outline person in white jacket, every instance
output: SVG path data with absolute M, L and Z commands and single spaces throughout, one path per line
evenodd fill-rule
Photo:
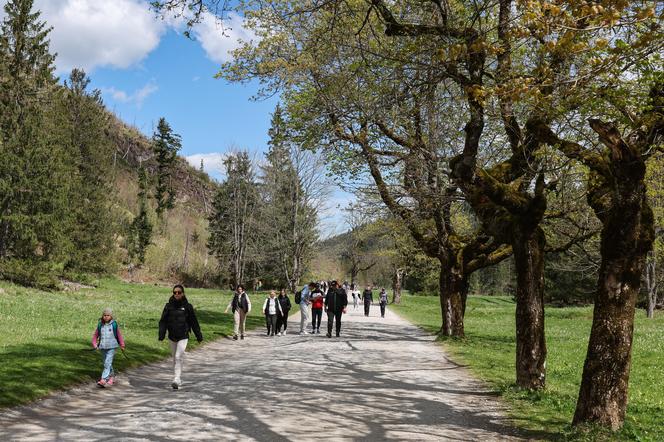
M 270 293 L 268 298 L 266 298 L 263 304 L 262 311 L 266 318 L 267 334 L 269 336 L 275 336 L 277 328 L 277 315 L 279 314 L 283 316 L 283 312 L 280 303 L 276 297 L 276 291 L 272 290 Z
M 225 311 L 226 313 L 231 308 L 234 316 L 234 330 L 233 339 L 237 341 L 239 332 L 240 336 L 240 339 L 244 339 L 246 317 L 251 309 L 251 302 L 242 285 L 238 285 L 231 301 L 228 305 Z

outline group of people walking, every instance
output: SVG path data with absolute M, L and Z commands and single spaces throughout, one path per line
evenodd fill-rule
M 319 334 L 323 312 L 327 313 L 327 337 L 331 339 L 334 328 L 336 338 L 340 336 L 341 330 L 342 315 L 347 312 L 348 299 L 351 295 L 356 309 L 358 299 L 364 302 L 365 316 L 369 316 L 370 308 L 373 301 L 373 293 L 370 285 L 360 294 L 353 285 L 344 284 L 340 286 L 336 280 L 331 281 L 310 282 L 295 294 L 294 302 L 299 305 L 301 316 L 300 320 L 299 335 L 309 334 L 307 324 L 311 321 L 311 334 Z M 162 342 L 167 334 L 173 360 L 173 379 L 171 386 L 176 390 L 180 388 L 184 355 L 191 331 L 199 343 L 204 339 L 193 307 L 187 300 L 184 287 L 178 284 L 173 287 L 172 295 L 164 307 L 159 323 L 158 338 Z M 102 313 L 92 337 L 92 347 L 102 352 L 103 370 L 97 385 L 101 387 L 108 387 L 114 385 L 115 381 L 113 362 L 117 348 L 125 350 L 125 341 L 117 323 L 114 318 L 112 309 L 106 308 Z M 263 303 L 262 312 L 266 318 L 267 336 L 282 336 L 287 334 L 289 313 L 292 307 L 291 301 L 285 289 L 281 289 L 279 295 L 273 289 Z M 232 298 L 224 312 L 232 311 L 234 322 L 233 340 L 245 339 L 246 319 L 252 307 L 251 301 L 243 286 L 238 285 Z M 379 302 L 382 317 L 384 317 L 387 298 L 386 290 L 380 289 Z
M 354 309 L 357 309 L 359 302 L 363 302 L 364 308 L 364 315 L 368 317 L 370 313 L 370 308 L 373 303 L 373 292 L 371 286 L 368 284 L 363 292 L 359 291 L 354 284 L 348 285 L 344 284 L 346 293 L 353 298 Z M 381 315 L 384 319 L 386 306 L 388 302 L 388 297 L 385 289 L 381 287 L 378 297 Z

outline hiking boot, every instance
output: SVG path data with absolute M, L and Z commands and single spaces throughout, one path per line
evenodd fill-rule
M 106 381 L 103 379 L 99 379 L 101 380 L 97 381 L 97 386 L 100 386 L 98 387 L 104 388 L 106 385 Z
M 238 336 L 237 335 L 233 335 L 233 340 L 238 340 Z
M 175 382 L 172 382 L 171 386 L 173 390 L 178 390 L 179 388 L 179 383 L 174 381 Z

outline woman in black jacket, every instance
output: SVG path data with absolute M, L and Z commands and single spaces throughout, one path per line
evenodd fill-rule
M 187 300 L 184 293 L 184 287 L 178 284 L 173 287 L 173 294 L 164 308 L 159 323 L 159 341 L 164 340 L 167 330 L 174 366 L 174 378 L 171 385 L 173 389 L 178 389 L 181 384 L 181 374 L 185 350 L 187 345 L 190 331 L 194 333 L 199 343 L 203 340 L 199 324 L 195 315 L 194 308 Z
M 278 311 L 277 316 L 277 335 L 286 335 L 286 333 L 289 311 L 292 307 L 291 302 L 284 288 L 282 288 L 278 297 L 278 300 L 281 306 L 281 311 Z M 283 331 L 281 330 L 283 325 Z

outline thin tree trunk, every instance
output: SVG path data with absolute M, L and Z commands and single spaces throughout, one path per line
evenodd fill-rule
M 448 288 L 450 303 L 450 314 L 452 318 L 451 323 L 451 335 L 455 337 L 461 338 L 465 336 L 464 323 L 465 307 L 468 290 L 468 281 L 464 274 L 458 269 L 452 268 L 449 275 Z
M 648 301 L 647 308 L 647 317 L 651 319 L 654 317 L 654 312 L 657 302 L 657 292 L 656 267 L 656 258 L 653 252 L 650 252 L 647 259 L 646 268 L 646 284 Z
M 403 279 L 404 270 L 398 267 L 395 271 L 393 279 L 393 291 L 392 304 L 400 304 L 401 296 L 402 279 Z
M 185 245 L 183 259 L 182 267 L 186 272 L 188 265 L 188 259 L 189 239 L 189 232 L 185 230 Z
M 448 272 L 445 265 L 441 262 L 441 265 L 439 273 L 439 297 L 441 308 L 442 324 L 439 333 L 444 336 L 451 336 L 452 333 L 450 307 L 450 302 L 447 290 L 447 279 Z
M 544 325 L 544 254 L 545 240 L 543 231 L 538 227 L 529 233 L 527 227 L 520 226 L 514 229 L 512 245 L 517 276 L 516 305 L 516 384 L 525 389 L 538 390 L 545 388 L 546 366 L 546 349 Z

